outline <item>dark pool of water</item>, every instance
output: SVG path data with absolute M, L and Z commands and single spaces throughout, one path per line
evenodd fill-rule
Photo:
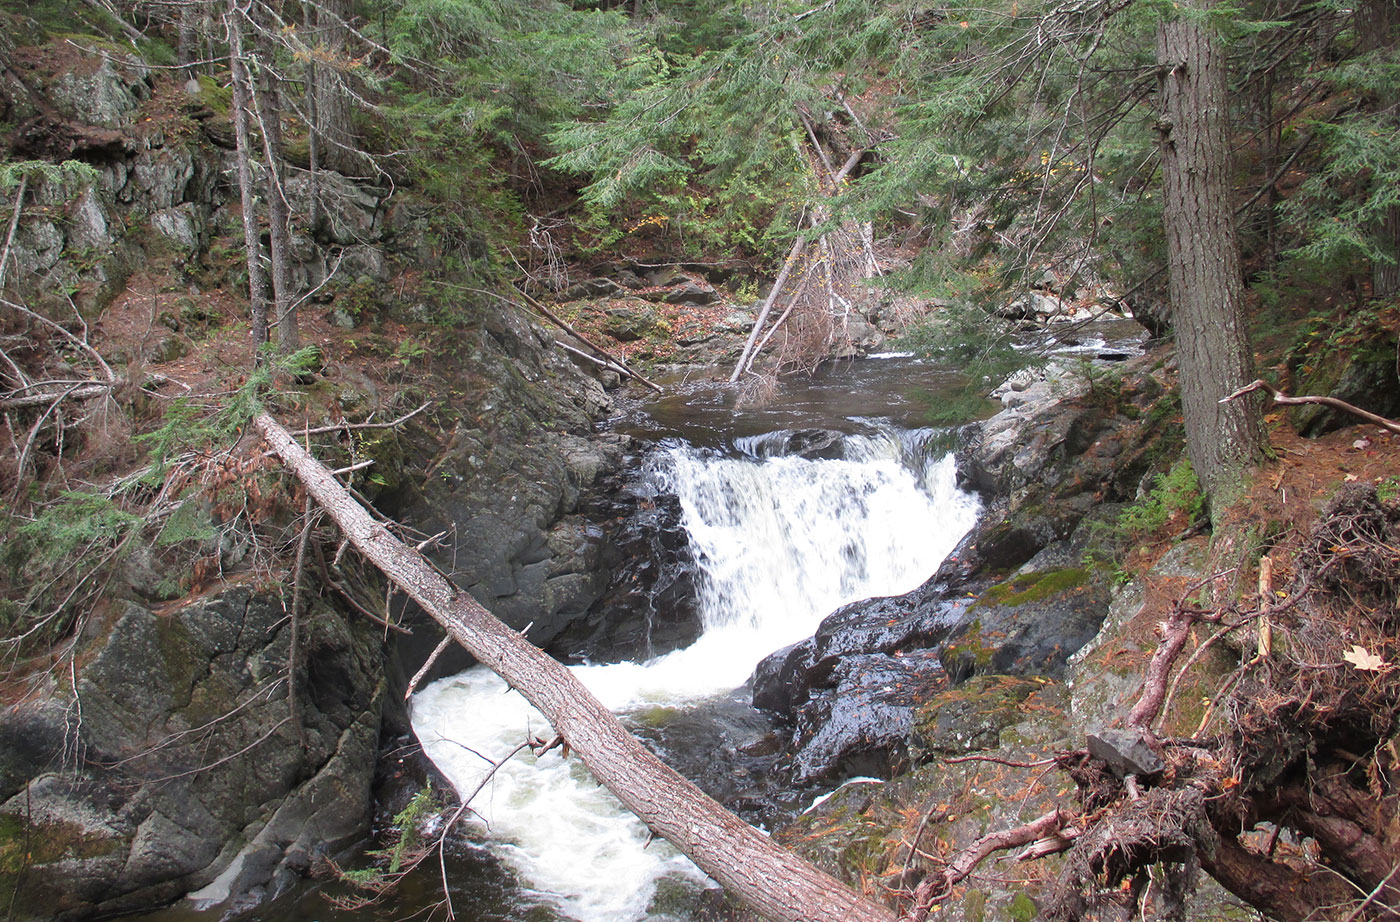
M 645 439 L 682 438 L 700 447 L 726 448 L 739 438 L 786 429 L 820 428 L 850 433 L 866 432 L 871 420 L 884 420 L 904 429 L 926 426 L 930 408 L 964 381 L 958 373 L 905 355 L 827 363 L 814 374 L 779 380 L 768 392 L 757 394 L 731 386 L 723 379 L 695 374 L 658 381 L 667 392 L 627 409 L 609 424 L 613 429 Z
M 958 370 L 901 353 L 889 353 L 879 356 L 825 363 L 812 375 L 780 379 L 767 390 L 729 386 L 726 369 L 710 369 L 657 379 L 667 393 L 657 396 L 649 394 L 610 421 L 610 428 L 645 439 L 682 438 L 699 447 L 728 448 L 739 438 L 787 429 L 827 429 L 850 434 L 869 432 L 871 421 L 882 421 L 903 429 L 930 426 L 930 414 L 953 395 L 961 392 L 968 379 Z M 1144 330 L 1132 320 L 1109 319 L 1082 325 L 1066 325 L 1022 336 L 1017 347 L 1037 354 L 1111 361 L 1140 353 Z M 988 401 L 986 412 L 994 412 L 999 405 Z M 987 382 L 987 391 L 997 382 Z

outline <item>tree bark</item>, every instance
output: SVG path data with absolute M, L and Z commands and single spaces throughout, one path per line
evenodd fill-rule
M 320 220 L 318 177 L 320 166 L 320 135 L 317 99 L 319 80 L 317 59 L 318 45 L 316 22 L 317 10 L 309 0 L 303 0 L 302 6 L 304 30 L 311 47 L 306 59 L 306 70 L 304 100 L 306 111 L 309 168 L 308 183 L 308 196 L 309 202 L 306 226 L 311 234 L 316 234 Z
M 1215 509 L 1224 508 L 1243 485 L 1247 472 L 1262 456 L 1264 434 L 1258 401 L 1218 402 L 1255 377 L 1243 314 L 1243 278 L 1230 195 L 1226 63 L 1218 42 L 1198 15 L 1159 24 L 1156 50 L 1161 71 L 1161 151 L 1164 182 L 1164 223 L 1168 247 L 1168 270 L 1188 455 Z M 1197 14 L 1213 6 L 1213 0 L 1195 0 Z
M 202 36 L 206 29 L 204 5 L 203 0 L 186 0 L 179 7 L 177 50 L 177 60 L 184 73 L 185 80 L 194 79 L 198 72 L 198 63 L 203 45 Z
M 254 23 L 259 26 L 256 39 L 262 61 L 259 70 L 258 90 L 254 96 L 254 107 L 262 133 L 266 173 L 266 191 L 269 232 L 270 273 L 272 281 L 274 316 L 276 320 L 278 348 L 281 353 L 290 353 L 299 347 L 300 341 L 291 270 L 290 211 L 285 194 L 284 172 L 285 164 L 282 156 L 281 101 L 280 79 L 272 70 L 271 23 Z
M 250 123 L 252 107 L 252 83 L 244 55 L 243 40 L 244 36 L 243 13 L 238 0 L 229 0 L 225 18 L 230 54 L 232 90 L 232 115 L 235 138 L 237 171 L 240 196 L 250 303 L 251 337 L 255 348 L 267 341 L 268 331 L 266 280 L 261 261 L 260 233 L 258 228 L 251 161 L 252 157 Z
M 317 46 L 312 55 L 320 53 L 322 58 L 315 90 L 316 129 L 320 157 L 324 167 L 348 175 L 359 175 L 366 172 L 367 159 L 359 149 L 353 123 L 354 96 L 349 74 L 350 57 L 347 49 L 349 32 L 347 24 L 351 11 L 348 0 L 321 0 L 316 4 Z
M 655 832 L 668 840 L 711 876 L 767 918 L 784 922 L 893 922 L 894 914 L 785 850 L 731 814 L 651 753 L 565 668 L 451 584 L 414 551 L 373 520 L 321 464 L 269 415 L 261 412 L 253 423 L 275 452 L 337 524 L 349 541 L 442 625 L 455 640 L 524 695 L 545 717 L 596 777 Z
M 1400 206 L 1391 205 L 1375 229 L 1375 245 L 1382 258 L 1372 260 L 1372 297 L 1389 297 L 1400 291 Z M 1356 6 L 1356 30 L 1361 52 L 1373 52 L 1393 47 L 1400 39 L 1400 5 L 1394 0 L 1364 0 Z M 1378 101 L 1379 117 L 1393 127 L 1396 122 L 1395 107 L 1400 104 L 1400 88 L 1391 87 L 1388 91 L 1380 92 Z

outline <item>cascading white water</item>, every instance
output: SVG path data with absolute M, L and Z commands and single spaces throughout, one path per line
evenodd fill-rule
M 889 432 L 845 438 L 842 460 L 814 460 L 791 456 L 760 457 L 771 442 L 760 436 L 740 445 L 750 456 L 729 457 L 679 444 L 667 446 L 652 461 L 658 489 L 677 494 L 699 570 L 697 582 L 705 631 L 694 645 L 648 662 L 573 667 L 580 680 L 605 704 L 620 713 L 655 706 L 675 707 L 740 686 L 767 653 L 810 635 L 825 615 L 851 601 L 912 591 L 928 577 L 976 519 L 976 500 L 956 489 L 952 458 L 931 459 L 924 449 L 930 432 Z M 584 766 L 555 751 L 537 759 L 524 753 L 502 766 L 473 803 L 501 857 L 532 887 L 580 922 L 606 922 L 665 917 L 647 912 L 658 880 L 668 875 L 703 882 L 703 874 L 662 842 L 649 843 L 647 829 L 592 780 Z M 478 668 L 429 686 L 413 698 L 412 722 L 426 752 L 460 792 L 471 792 L 493 763 L 530 735 L 549 736 L 545 720 L 491 672 Z

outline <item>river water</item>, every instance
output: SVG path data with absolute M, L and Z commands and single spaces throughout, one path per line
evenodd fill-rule
M 928 577 L 976 518 L 976 501 L 955 488 L 953 464 L 942 449 L 946 434 L 923 428 L 923 416 L 961 382 L 959 375 L 904 355 L 829 364 L 811 378 L 783 382 L 764 404 L 737 405 L 732 389 L 703 380 L 669 379 L 666 396 L 638 405 L 609 424 L 658 445 L 644 463 L 653 489 L 677 495 L 700 570 L 697 581 L 706 629 L 696 644 L 650 662 L 575 666 L 584 683 L 681 769 L 695 776 L 747 726 L 744 683 L 757 662 L 770 651 L 810 635 L 824 616 L 846 601 L 910 591 Z M 468 828 L 477 845 L 444 856 L 454 909 L 461 922 L 681 922 L 709 884 L 696 868 L 662 841 L 649 842 L 646 830 L 591 779 L 580 763 L 555 751 L 537 759 L 527 753 L 507 762 L 474 800 Z M 484 768 L 527 737 L 552 735 L 543 719 L 488 671 L 473 670 L 424 688 L 413 701 L 413 722 L 425 749 L 461 792 L 474 789 Z M 384 904 L 353 911 L 333 908 L 314 887 L 261 907 L 257 917 L 272 922 L 372 922 L 441 916 L 441 876 L 435 864 L 412 875 Z M 819 459 L 785 455 L 794 432 L 813 428 L 845 435 Z M 146 922 L 214 922 L 218 911 L 197 911 L 185 904 L 141 918 Z M 1134 349 L 1093 336 L 1082 347 L 1088 351 Z M 696 729 L 718 713 L 729 714 L 728 726 Z
M 824 616 L 849 601 L 907 592 L 924 582 L 975 520 L 978 503 L 955 486 L 955 471 L 936 430 L 909 427 L 909 416 L 868 415 L 892 405 L 839 374 L 805 383 L 801 394 L 772 408 L 737 412 L 696 388 L 685 406 L 651 405 L 646 416 L 626 422 L 637 431 L 667 437 L 644 462 L 652 489 L 677 496 L 699 571 L 696 579 L 704 631 L 694 645 L 647 662 L 573 666 L 585 686 L 626 720 L 645 728 L 742 686 L 762 656 L 811 634 Z M 588 922 L 683 919 L 706 878 L 664 842 L 650 842 L 647 829 L 592 780 L 581 764 L 556 750 L 539 757 L 523 753 L 499 766 L 472 803 L 480 838 L 534 900 L 564 918 Z M 527 737 L 550 737 L 545 720 L 489 670 L 479 668 L 425 687 L 412 701 L 413 726 L 425 750 L 461 794 L 475 790 L 495 764 Z M 818 459 L 783 454 L 795 429 L 818 426 L 846 434 Z M 938 373 L 898 359 L 914 377 Z M 688 439 L 678 438 L 676 415 L 683 416 Z

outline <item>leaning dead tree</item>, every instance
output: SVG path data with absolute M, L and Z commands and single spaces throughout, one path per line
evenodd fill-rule
M 868 226 L 834 219 L 831 204 L 868 149 L 857 146 L 838 167 L 812 121 L 804 112 L 798 115 L 807 136 L 807 144 L 795 144 L 799 158 L 806 161 L 810 172 L 812 203 L 798 219 L 798 235 L 785 258 L 779 276 L 764 301 L 729 380 L 733 384 L 752 367 L 754 360 L 775 339 L 777 370 L 811 370 L 839 340 L 851 315 L 859 312 L 864 281 L 880 272 Z M 769 319 L 778 305 L 782 307 L 770 324 Z
M 645 748 L 564 666 L 533 645 L 438 573 L 420 554 L 397 539 L 352 498 L 328 470 L 265 411 L 254 419 L 255 429 L 360 552 L 412 598 L 473 656 L 504 678 L 536 707 L 600 782 L 659 835 L 671 842 L 700 868 L 765 917 L 782 922 L 893 922 L 894 914 L 782 848 L 719 805 Z

